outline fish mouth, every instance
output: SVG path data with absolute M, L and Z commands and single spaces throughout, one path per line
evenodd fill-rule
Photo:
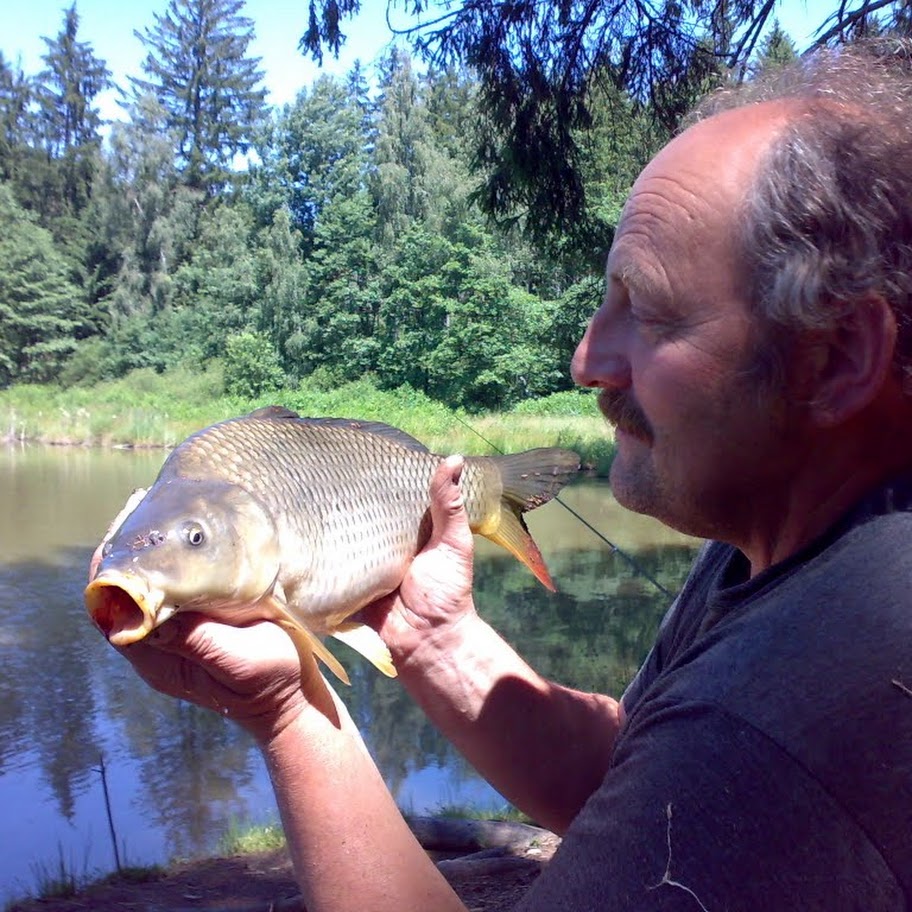
M 85 604 L 90 617 L 113 646 L 126 646 L 142 640 L 158 625 L 151 593 L 141 580 L 102 575 L 91 581 L 84 591 Z

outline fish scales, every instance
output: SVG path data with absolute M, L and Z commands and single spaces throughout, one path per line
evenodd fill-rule
M 187 478 L 208 475 L 220 452 L 232 455 L 220 464 L 226 480 L 243 486 L 266 504 L 280 520 L 279 534 L 286 567 L 285 582 L 295 595 L 303 585 L 309 602 L 306 610 L 316 618 L 310 625 L 322 633 L 387 588 L 389 576 L 400 576 L 416 549 L 416 534 L 427 505 L 426 490 L 440 457 L 409 450 L 383 437 L 343 428 L 327 430 L 321 426 L 298 423 L 283 426 L 274 421 L 253 419 L 236 428 L 231 422 L 204 432 L 176 459 L 171 471 Z M 383 466 L 383 478 L 375 478 L 370 466 Z M 375 577 L 374 585 L 366 588 L 363 581 Z M 390 510 L 391 501 L 400 509 Z
M 319 640 L 330 634 L 357 648 L 387 674 L 395 674 L 388 652 L 373 632 L 353 622 L 352 617 L 362 606 L 395 589 L 429 532 L 429 484 L 442 458 L 399 430 L 379 423 L 337 419 L 305 419 L 276 406 L 205 428 L 174 449 L 149 492 L 131 499 L 103 541 L 102 558 L 86 591 L 87 611 L 113 644 L 123 646 L 141 639 L 179 610 L 200 611 L 236 624 L 267 617 L 282 625 L 294 639 L 304 667 L 317 655 L 341 678 L 346 673 Z M 499 457 L 467 457 L 460 482 L 471 528 L 509 549 L 547 586 L 554 588 L 540 555 L 521 514 L 551 499 L 578 469 L 578 457 L 570 451 L 548 448 Z

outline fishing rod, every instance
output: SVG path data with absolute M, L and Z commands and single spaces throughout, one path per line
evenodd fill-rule
M 674 598 L 674 594 L 664 586 L 632 555 L 623 550 L 573 508 L 560 498 L 559 494 L 552 499 L 557 502 L 606 545 L 613 554 L 617 554 L 626 561 L 631 568 L 654 586 L 664 595 L 670 599 Z M 505 455 L 503 450 L 489 440 L 480 432 L 456 413 L 452 412 L 457 421 L 478 437 L 496 452 Z

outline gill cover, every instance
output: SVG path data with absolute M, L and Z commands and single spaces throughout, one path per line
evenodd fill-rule
M 104 545 L 101 562 L 84 595 L 89 616 L 114 645 L 122 646 L 139 640 L 178 611 L 200 609 L 214 616 L 251 605 L 269 592 L 278 574 L 279 564 L 275 527 L 268 513 L 256 499 L 241 487 L 220 481 L 173 479 L 155 484 Z

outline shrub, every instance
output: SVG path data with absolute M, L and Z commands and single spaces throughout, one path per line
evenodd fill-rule
M 230 336 L 227 340 L 223 365 L 225 389 L 229 395 L 252 398 L 281 389 L 285 384 L 285 375 L 281 367 L 278 355 L 269 339 L 263 333 L 243 332 Z

